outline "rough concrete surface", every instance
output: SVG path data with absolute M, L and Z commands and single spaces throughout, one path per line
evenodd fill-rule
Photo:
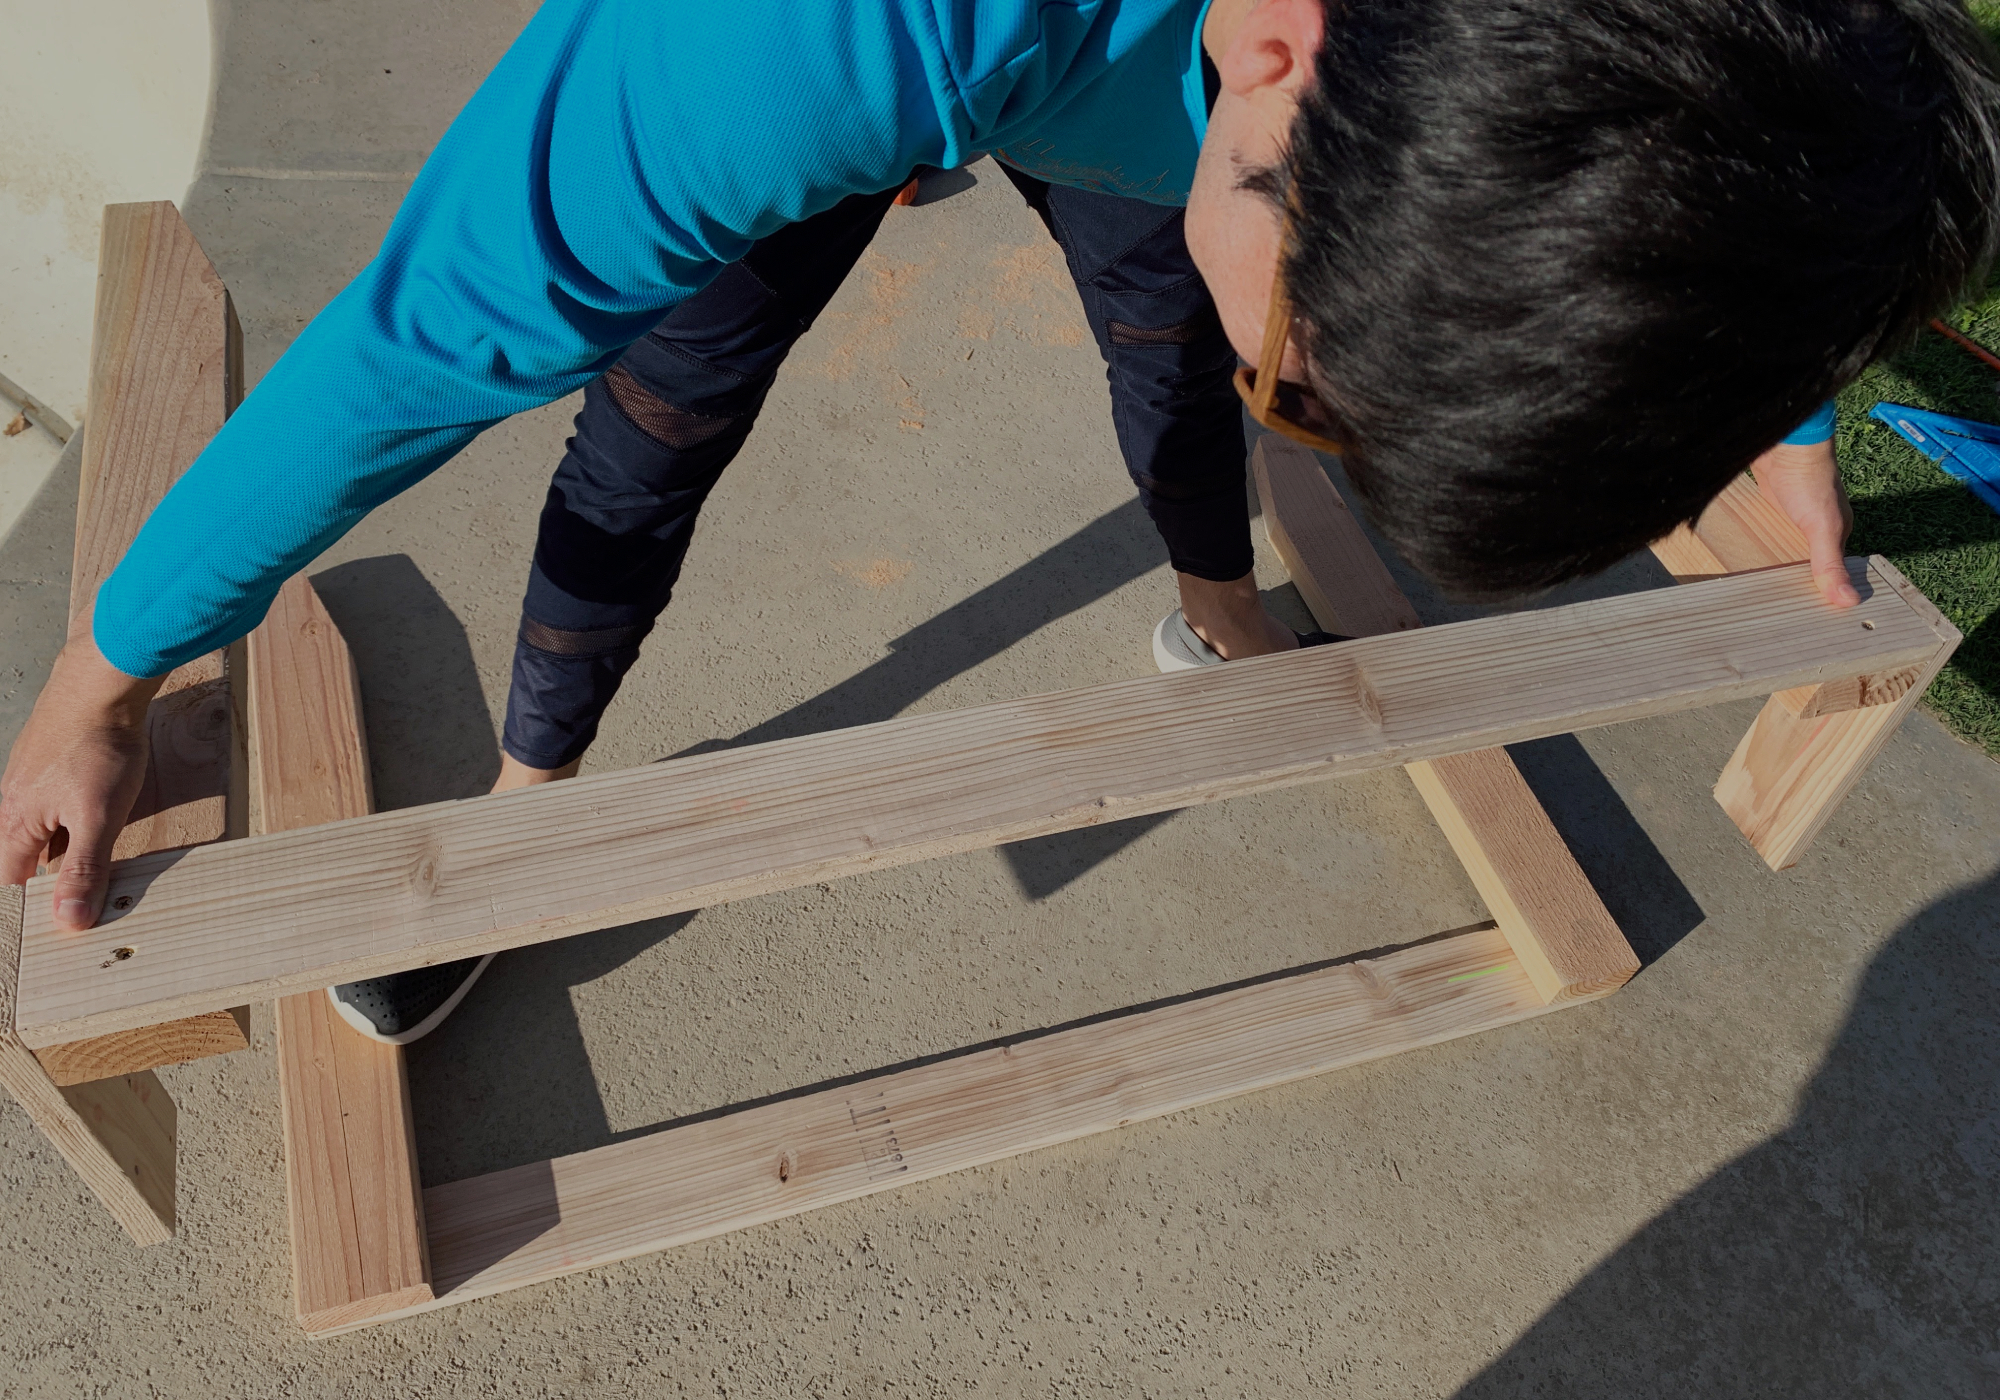
M 0 1396 L 1287 1396 L 1990 1396 L 2000 1392 L 2000 769 L 1921 716 L 1908 724 L 1797 870 L 1768 873 L 1707 794 L 1754 706 L 1738 705 L 1521 746 L 1518 759 L 1648 966 L 1621 995 L 1558 1015 L 328 1342 L 306 1342 L 293 1326 L 270 1017 L 257 1007 L 251 1052 L 161 1072 L 181 1106 L 181 1231 L 170 1245 L 134 1250 L 11 1103 L 0 1109 Z M 609 769 L 688 751 L 1145 673 L 1148 629 L 1171 601 L 1164 557 L 1117 463 L 1099 364 L 1052 243 L 987 166 L 973 188 L 891 216 L 875 246 L 786 370 L 762 423 L 706 513 L 682 588 L 588 762 Z M 1485 912 L 1404 776 L 1395 773 L 1274 793 L 789 892 L 508 954 L 453 1020 L 409 1056 L 425 1175 L 432 1183 L 620 1139 L 685 1114 L 993 1036 L 1478 921 Z M 190 196 L 188 215 L 241 303 L 257 370 L 373 250 L 410 167 L 519 23 L 523 6 L 362 1 L 282 6 L 220 3 L 213 168 Z M 365 523 L 310 570 L 357 653 L 382 807 L 475 794 L 492 779 L 512 632 L 538 505 L 574 406 L 556 405 L 487 433 L 463 458 Z M 17 729 L 59 639 L 73 475 L 62 470 L 0 553 L 0 733 Z M 1594 588 L 1656 586 L 1661 575 L 1636 560 Z

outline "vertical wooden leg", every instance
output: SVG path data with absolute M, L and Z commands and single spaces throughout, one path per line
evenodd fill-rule
M 43 1133 L 137 1243 L 145 1246 L 170 1240 L 175 1226 L 176 1110 L 170 1097 L 151 1071 L 59 1088 L 15 1033 L 15 997 L 24 891 L 20 886 L 0 887 L 0 1080 Z
M 1638 970 L 1638 959 L 1506 751 L 1497 747 L 1410 765 L 1407 770 L 1545 1004 L 1604 995 L 1622 985 Z M 1419 620 L 1325 472 L 1307 449 L 1277 436 L 1265 436 L 1253 451 L 1252 464 L 1269 536 L 1321 628 L 1352 637 L 1419 627 Z
M 402 1049 L 365 1038 L 339 1019 L 323 990 L 283 998 L 276 1004 L 277 1042 L 297 1311 L 303 1329 L 314 1335 L 431 1300 L 433 1295 L 410 1099 Z M 368 814 L 372 803 L 358 689 L 349 650 L 306 579 L 289 581 L 248 646 L 251 794 L 258 830 L 284 830 Z
M 1717 801 L 1773 870 L 1795 865 L 1907 714 L 1914 708 L 1957 644 L 1957 630 L 1884 560 L 1879 570 L 1949 638 L 1929 664 L 1913 676 L 1888 677 L 1879 689 L 1849 681 L 1773 695 L 1739 743 L 1714 789 Z M 1762 497 L 1747 474 L 1731 484 L 1693 527 L 1684 527 L 1652 546 L 1656 557 L 1682 582 L 1800 562 L 1810 557 L 1804 538 L 1783 512 Z

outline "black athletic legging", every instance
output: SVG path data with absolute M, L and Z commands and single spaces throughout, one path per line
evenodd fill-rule
M 849 197 L 832 209 L 762 240 L 706 288 L 677 307 L 586 391 L 576 430 L 548 491 L 524 603 L 503 740 L 507 753 L 535 768 L 555 768 L 582 754 L 677 580 L 701 504 L 747 437 L 783 360 L 859 259 L 895 196 L 889 192 Z M 1106 364 L 1116 430 L 1127 467 L 1178 571 L 1217 581 L 1241 577 L 1252 568 L 1241 417 L 1230 379 L 1236 359 L 1185 244 L 1182 210 L 1037 181 L 1002 166 L 1061 246 Z

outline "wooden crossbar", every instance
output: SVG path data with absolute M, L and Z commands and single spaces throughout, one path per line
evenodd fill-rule
M 1501 933 L 1487 926 L 1373 956 L 1199 996 L 714 1116 L 628 1141 L 425 1190 L 436 1298 L 371 1322 L 446 1306 L 866 1195 L 1188 1108 L 1508 1024 L 1549 1011 Z
M 1407 771 L 1543 999 L 1554 1002 L 1598 995 L 1622 985 L 1638 971 L 1638 958 L 1504 748 L 1487 748 L 1408 765 Z M 1267 433 L 1253 448 L 1252 465 L 1268 536 L 1321 628 L 1343 635 L 1368 636 L 1415 629 L 1422 623 L 1324 469 L 1308 449 L 1281 436 Z
M 535 789 L 419 808 L 125 862 L 114 871 L 107 922 L 80 936 L 50 926 L 46 881 L 30 885 L 20 976 L 18 1032 L 33 1046 L 632 921 L 842 875 L 1160 810 L 1928 661 L 1948 642 L 1936 612 L 1882 559 L 1851 563 L 1867 601 L 1849 613 L 1825 608 L 1802 567 L 1371 638 L 1330 647 L 718 752 Z

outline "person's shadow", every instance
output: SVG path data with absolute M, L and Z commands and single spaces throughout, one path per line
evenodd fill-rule
M 1503 1354 L 1458 1392 L 1458 1400 L 1513 1400 L 1517 1397 L 1734 1400 L 1752 1397 L 1989 1397 L 2000 1395 L 2000 874 L 1930 905 L 1899 930 L 1866 971 L 1846 1023 L 1786 1129 L 1716 1172 L 1593 1269 Z

